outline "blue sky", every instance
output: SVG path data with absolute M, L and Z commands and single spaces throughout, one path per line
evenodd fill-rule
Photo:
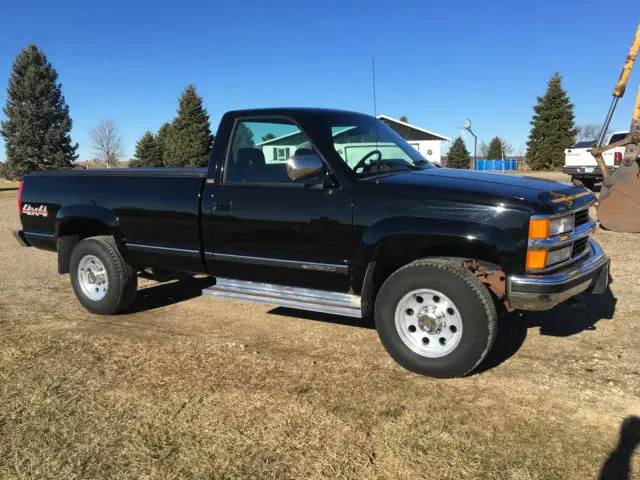
M 80 143 L 80 160 L 91 158 L 88 131 L 106 117 L 115 120 L 124 136 L 127 157 L 133 156 L 136 140 L 147 130 L 154 130 L 174 117 L 179 94 L 188 83 L 195 84 L 210 114 L 214 132 L 223 113 L 229 109 L 276 106 L 308 106 L 333 107 L 372 113 L 371 56 L 376 56 L 377 111 L 394 117 L 406 114 L 410 122 L 453 138 L 468 117 L 480 141 L 499 135 L 513 145 L 516 153 L 525 144 L 535 98 L 544 92 L 548 78 L 556 69 L 563 75 L 565 87 L 574 103 L 577 123 L 601 123 L 639 18 L 630 14 L 638 10 L 637 3 L 535 1 L 531 2 L 428 1 L 410 0 L 395 2 L 372 0 L 274 1 L 144 2 L 135 1 L 87 2 L 4 0 L 2 10 L 4 20 L 0 34 L 0 103 L 5 103 L 7 82 L 14 57 L 30 42 L 43 49 L 58 72 L 74 123 L 72 139 Z M 614 129 L 627 129 L 640 74 L 639 64 L 613 123 Z M 0 161 L 6 158 L 2 147 Z

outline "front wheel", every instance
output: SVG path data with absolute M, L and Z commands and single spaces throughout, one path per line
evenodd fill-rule
M 113 238 L 108 236 L 97 236 L 82 240 L 73 249 L 70 260 L 70 271 L 73 290 L 80 303 L 90 312 L 98 314 L 109 315 L 125 309 L 130 306 L 135 297 L 137 289 L 137 278 L 136 273 L 131 266 L 126 263 L 121 255 Z
M 479 365 L 488 354 L 495 340 L 498 316 L 490 292 L 472 273 L 457 264 L 443 260 L 417 260 L 395 271 L 383 284 L 376 299 L 375 312 L 376 327 L 382 343 L 394 360 L 410 371 L 433 377 L 448 378 L 466 375 Z

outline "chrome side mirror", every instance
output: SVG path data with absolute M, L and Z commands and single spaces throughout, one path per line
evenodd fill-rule
M 305 154 L 292 157 L 287 160 L 287 174 L 290 179 L 294 181 L 299 180 L 309 180 L 321 177 L 324 169 L 324 164 L 318 155 L 314 154 Z

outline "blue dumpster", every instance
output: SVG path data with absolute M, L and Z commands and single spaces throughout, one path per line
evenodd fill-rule
M 513 159 L 497 160 L 486 159 L 488 160 L 476 160 L 475 169 L 481 171 L 517 171 L 517 160 Z

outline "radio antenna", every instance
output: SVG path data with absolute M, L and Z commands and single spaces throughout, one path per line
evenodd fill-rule
M 374 116 L 378 117 L 377 116 L 376 95 L 376 89 L 375 68 L 375 57 L 372 57 L 372 71 L 373 91 L 373 100 Z

